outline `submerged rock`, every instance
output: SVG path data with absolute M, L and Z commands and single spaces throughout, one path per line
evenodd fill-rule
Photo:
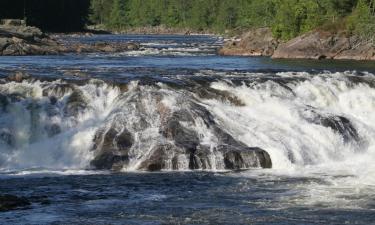
M 28 199 L 27 199 L 23 197 L 19 197 L 12 195 L 0 195 L 0 211 L 5 211 L 14 210 L 20 208 L 26 207 L 30 205 L 31 204 Z

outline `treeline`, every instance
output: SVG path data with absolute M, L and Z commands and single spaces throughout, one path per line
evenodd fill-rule
M 88 21 L 90 5 L 90 0 L 0 0 L 0 19 L 10 18 L 15 19 L 25 19 L 27 24 L 28 25 L 40 27 L 41 29 L 49 31 L 58 31 L 62 32 L 71 31 L 79 31 L 84 28 Z
M 374 33 L 375 21 L 375 0 L 91 0 L 91 14 L 90 18 L 93 23 L 102 24 L 109 28 L 120 30 L 136 27 L 158 26 L 163 25 L 174 28 L 187 28 L 200 31 L 207 30 L 218 32 L 223 32 L 227 30 L 242 29 L 267 26 L 271 27 L 275 36 L 282 39 L 289 39 L 300 34 L 318 27 L 323 27 L 335 29 L 337 27 L 349 30 L 365 36 L 370 36 Z

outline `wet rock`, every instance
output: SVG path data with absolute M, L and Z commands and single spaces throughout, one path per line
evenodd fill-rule
M 155 171 L 159 171 L 165 169 L 178 169 L 178 161 L 175 156 L 180 155 L 178 154 L 183 154 L 183 150 L 178 148 L 175 146 L 171 144 L 163 144 L 165 145 L 160 145 L 156 146 L 152 149 L 151 154 L 146 160 L 142 162 L 139 168 L 140 170 Z
M 30 75 L 26 73 L 22 72 L 16 72 L 15 74 L 8 76 L 7 80 L 9 81 L 18 82 L 22 82 L 22 81 L 30 78 Z
M 77 89 L 75 89 L 71 95 L 69 97 L 66 103 L 65 109 L 64 110 L 66 114 L 75 116 L 86 109 L 88 105 L 86 98 L 83 93 L 83 92 Z
M 115 140 L 117 144 L 117 147 L 120 152 L 124 152 L 127 153 L 127 152 L 132 146 L 134 141 L 133 138 L 132 134 L 129 131 L 125 130 L 124 131 L 116 136 Z
M 195 151 L 195 150 L 199 143 L 199 139 L 197 133 L 194 131 L 186 128 L 182 126 L 178 120 L 173 120 L 169 121 L 165 130 L 164 131 L 164 136 L 172 140 L 174 140 L 175 144 L 179 147 L 187 150 L 188 151 Z
M 0 195 L 0 211 L 5 211 L 14 210 L 19 208 L 23 208 L 28 206 L 31 204 L 28 199 L 27 199 L 23 197 L 19 197 L 12 195 Z
M 234 170 L 246 169 L 259 167 L 260 168 L 272 168 L 272 164 L 271 159 L 269 155 L 265 150 L 258 148 L 251 148 L 247 147 L 239 149 L 237 148 L 233 148 L 230 146 L 218 146 L 218 150 L 223 152 L 224 158 L 225 169 Z
M 341 135 L 345 143 L 352 141 L 359 142 L 362 140 L 361 139 L 357 131 L 349 119 L 342 116 L 333 115 L 327 114 L 329 115 L 316 111 L 316 109 L 314 108 L 307 108 L 301 115 L 308 121 L 312 123 L 326 127 L 331 129 L 335 132 Z
M 352 124 L 349 119 L 346 118 L 341 116 L 332 116 L 328 117 L 321 117 L 320 120 L 320 124 L 326 127 L 328 127 L 337 132 L 342 136 L 345 142 L 349 142 L 352 140 L 359 142 L 360 138 L 357 131 Z
M 134 141 L 131 133 L 125 129 L 120 133 L 112 127 L 106 131 L 100 130 L 96 133 L 94 140 L 94 150 L 96 155 L 94 159 L 90 164 L 97 169 L 106 169 L 117 170 L 121 169 L 124 165 L 128 164 L 129 159 L 128 155 L 129 151 L 132 146 Z
M 5 111 L 7 106 L 9 105 L 9 101 L 7 97 L 4 95 L 0 94 L 0 111 Z
M 56 84 L 43 89 L 43 96 L 48 97 L 49 97 L 54 100 L 51 101 L 51 105 L 55 99 L 61 98 L 68 93 L 73 92 L 75 88 L 74 85 L 70 84 L 60 83 L 62 84 Z
M 98 155 L 92 160 L 90 164 L 95 168 L 101 170 L 120 170 L 123 166 L 127 164 L 129 160 L 127 156 L 116 155 L 115 153 L 111 152 L 103 152 Z
M 200 98 L 207 99 L 215 99 L 220 100 L 224 102 L 226 101 L 236 106 L 245 106 L 245 104 L 239 99 L 235 96 L 234 96 L 230 93 L 226 91 L 218 90 L 212 88 L 202 87 L 200 88 L 198 88 L 195 92 Z

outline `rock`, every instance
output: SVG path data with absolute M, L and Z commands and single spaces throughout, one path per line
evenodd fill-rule
M 151 152 L 152 152 L 148 159 L 142 162 L 139 168 L 140 170 L 155 171 L 159 171 L 164 169 L 168 169 L 168 163 L 172 161 L 172 163 L 171 167 L 174 169 L 178 169 L 178 162 L 175 157 L 175 156 L 179 154 L 183 154 L 183 150 L 180 149 L 171 144 L 166 144 L 164 145 L 159 145 L 154 147 Z
M 1 22 L 2 25 L 7 26 L 24 26 L 25 24 L 25 20 L 17 19 L 2 19 Z
M 140 49 L 140 45 L 137 43 L 127 43 L 126 48 L 126 50 L 132 51 L 139 50 Z
M 131 95 L 125 94 L 122 99 L 127 100 L 120 105 L 130 114 L 119 113 L 112 114 L 113 120 L 97 131 L 94 140 L 94 160 L 90 163 L 94 168 L 115 170 L 126 168 L 150 171 L 171 170 L 230 169 L 271 168 L 272 164 L 269 155 L 262 149 L 249 147 L 237 140 L 218 125 L 213 116 L 204 106 L 197 103 L 193 95 L 189 96 L 181 95 L 181 98 L 176 99 L 176 105 L 172 107 L 164 103 L 164 95 L 160 92 L 155 90 L 148 92 L 141 88 L 133 88 Z M 223 92 L 214 96 L 222 99 Z M 203 134 L 206 130 L 210 133 L 207 137 Z M 129 118 L 129 114 L 137 116 Z M 147 101 L 142 100 L 147 97 Z
M 361 43 L 356 37 L 348 35 L 345 31 L 334 33 L 326 31 L 315 30 L 295 38 L 285 43 L 279 45 L 279 46 L 271 58 L 282 58 L 305 59 L 343 59 L 366 60 L 375 60 L 375 46 L 368 43 Z
M 337 132 L 342 136 L 345 142 L 349 142 L 352 140 L 359 142 L 360 140 L 359 134 L 350 121 L 350 120 L 344 117 L 340 116 L 331 116 L 329 117 L 320 117 L 319 121 L 322 126 L 328 127 Z
M 18 82 L 18 83 L 23 81 L 23 80 L 31 78 L 29 77 L 31 76 L 26 73 L 22 72 L 16 72 L 15 74 L 8 76 L 7 80 L 9 81 Z
M 92 160 L 90 164 L 97 169 L 102 170 L 120 170 L 123 166 L 127 164 L 129 160 L 127 156 L 123 156 L 117 155 L 112 152 L 105 152 L 98 155 Z
M 0 55 L 2 51 L 8 46 L 10 42 L 9 38 L 4 38 L 0 37 Z
M 29 206 L 31 204 L 27 199 L 23 197 L 19 197 L 12 195 L 0 195 L 0 211 L 7 211 L 25 207 Z
M 86 109 L 88 105 L 86 98 L 83 93 L 83 92 L 78 89 L 75 89 L 68 99 L 65 106 L 64 111 L 66 114 L 74 116 L 78 115 L 78 114 Z
M 1 94 L 0 95 L 0 111 L 5 111 L 7 106 L 9 105 L 9 101 L 7 97 L 5 95 Z
M 260 168 L 272 168 L 272 162 L 269 154 L 265 150 L 258 148 L 249 148 L 247 147 L 239 149 L 226 146 L 219 146 L 218 149 L 224 153 L 224 159 L 225 169 L 234 170 L 246 169 L 259 167 Z
M 194 91 L 200 98 L 207 99 L 215 99 L 220 100 L 224 102 L 226 101 L 236 106 L 245 106 L 245 103 L 244 103 L 239 99 L 235 96 L 230 93 L 231 92 L 219 90 L 208 87 L 200 87 Z
M 260 28 L 256 29 L 253 29 L 246 33 L 241 36 L 239 40 L 229 41 L 225 43 L 224 47 L 219 50 L 219 54 L 224 55 L 230 55 L 253 56 L 271 56 L 274 52 L 278 45 L 278 41 L 272 36 L 272 31 L 268 28 Z
M 103 169 L 118 170 L 128 163 L 129 159 L 128 153 L 134 142 L 133 136 L 130 132 L 125 129 L 121 132 L 117 132 L 117 130 L 112 127 L 106 131 L 100 130 L 96 133 L 94 140 L 94 148 L 93 150 L 97 153 L 94 159 L 90 164 L 97 169 Z

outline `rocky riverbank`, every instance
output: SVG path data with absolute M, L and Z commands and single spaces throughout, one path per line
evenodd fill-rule
M 65 35 L 52 36 L 45 34 L 39 29 L 34 27 L 20 26 L 12 26 L 4 25 L 0 27 L 0 56 L 11 56 L 34 55 L 53 55 L 67 53 L 79 53 L 102 52 L 112 53 L 115 52 L 131 51 L 138 50 L 140 46 L 136 43 L 114 43 L 100 42 L 88 44 L 84 44 L 79 42 L 65 42 L 60 39 Z
M 373 43 L 363 42 L 357 37 L 350 35 L 346 32 L 342 31 L 338 32 L 333 32 L 317 30 L 302 35 L 286 42 L 282 42 L 273 38 L 270 29 L 266 28 L 262 28 L 249 31 L 236 40 L 227 41 L 223 48 L 219 50 L 219 54 L 226 55 L 255 56 L 271 56 L 272 58 L 299 59 L 336 59 L 359 60 L 375 60 L 375 47 Z

